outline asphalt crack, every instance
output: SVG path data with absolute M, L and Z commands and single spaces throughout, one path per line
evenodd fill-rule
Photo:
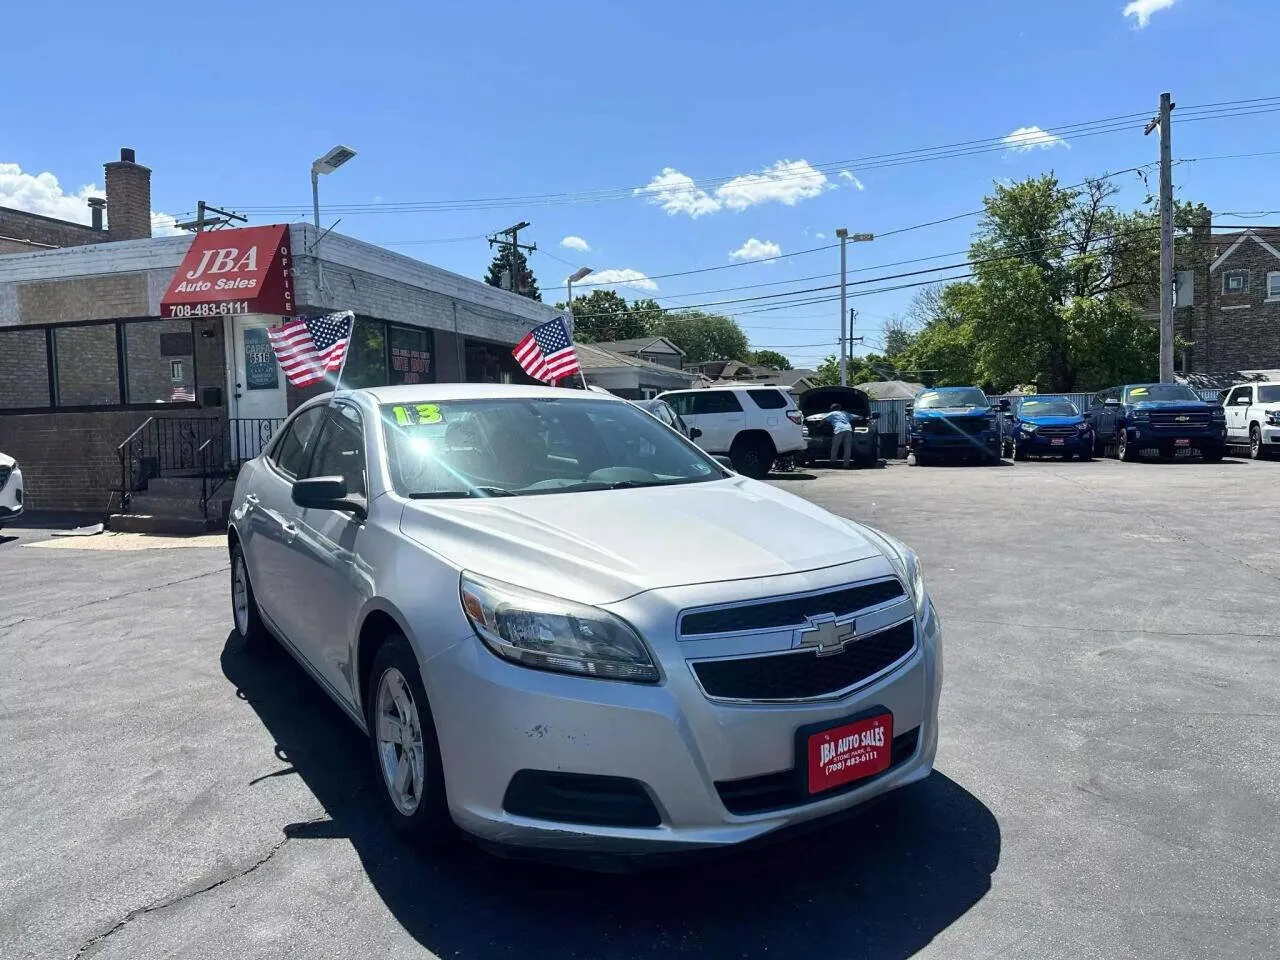
M 74 960 L 90 956 L 108 939 L 140 917 L 175 906 L 247 876 L 264 866 L 294 838 L 293 834 L 298 828 L 327 821 L 328 816 L 291 824 L 283 837 L 269 848 L 265 854 L 247 866 L 235 870 L 201 886 L 172 897 L 132 910 L 105 931 L 94 936 L 80 946 L 70 957 Z
M 159 590 L 211 576 L 228 573 L 230 564 L 215 569 L 134 590 L 89 600 L 77 604 L 77 610 Z M 0 623 L 0 630 L 7 630 L 25 623 L 55 615 L 57 610 L 46 610 L 5 623 Z M 74 619 L 66 622 L 75 623 Z

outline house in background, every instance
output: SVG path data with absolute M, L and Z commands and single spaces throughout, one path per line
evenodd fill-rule
M 678 370 L 682 368 L 685 354 L 678 346 L 665 337 L 655 336 L 600 342 L 593 345 L 598 348 L 613 354 L 630 357 Z
M 695 371 L 712 381 L 739 383 L 748 382 L 770 386 L 778 386 L 798 394 L 814 387 L 813 378 L 816 374 L 814 370 L 803 368 L 782 371 L 766 366 L 749 364 L 741 361 L 717 360 L 685 365 L 686 370 Z
M 1208 222 L 1193 229 L 1193 264 L 1180 263 L 1174 333 L 1189 345 L 1181 349 L 1176 360 L 1182 373 L 1210 376 L 1239 371 L 1280 369 L 1280 227 L 1262 227 L 1214 234 Z
M 619 397 L 632 400 L 651 399 L 664 391 L 688 388 L 706 384 L 699 374 L 675 367 L 604 349 L 602 344 L 580 344 L 574 346 L 587 383 L 605 389 Z

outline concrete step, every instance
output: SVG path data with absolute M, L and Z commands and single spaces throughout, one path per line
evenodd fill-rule
M 157 535 L 176 536 L 187 536 L 203 534 L 209 531 L 210 526 L 206 521 L 194 518 L 129 513 L 127 514 L 112 514 L 108 519 L 107 525 L 110 530 L 118 532 L 131 532 Z
M 202 520 L 205 515 L 201 508 L 199 493 L 194 496 L 158 496 L 147 493 L 136 493 L 130 498 L 129 509 L 130 513 L 163 516 L 188 517 Z
M 189 497 L 199 499 L 203 491 L 201 478 L 165 477 L 163 478 L 152 478 L 148 481 L 145 493 L 150 496 L 165 497 Z M 210 481 L 208 486 L 212 486 L 214 481 Z

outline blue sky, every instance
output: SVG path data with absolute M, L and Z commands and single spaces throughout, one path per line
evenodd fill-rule
M 84 186 L 102 184 L 101 164 L 125 144 L 152 168 L 155 210 L 179 215 L 203 200 L 253 211 L 252 223 L 305 218 L 310 161 L 336 142 L 351 144 L 360 155 L 321 184 L 327 223 L 342 216 L 338 230 L 475 277 L 484 273 L 491 253 L 483 240 L 419 242 L 479 236 L 524 219 L 533 222 L 522 238 L 538 242 L 531 262 L 549 302 L 574 265 L 658 279 L 618 289 L 627 296 L 654 295 L 671 307 L 833 284 L 839 253 L 834 249 L 679 277 L 662 275 L 734 263 L 732 252 L 785 255 L 833 243 L 834 227 L 880 233 L 977 209 L 993 180 L 1056 170 L 1063 182 L 1146 163 L 1157 158 L 1155 138 L 1131 129 L 1058 141 L 1025 131 L 1011 148 L 892 167 L 848 160 L 974 140 L 996 140 L 1028 127 L 1039 131 L 1155 109 L 1162 89 L 1185 107 L 1280 95 L 1274 37 L 1280 36 L 1280 5 L 1273 0 L 1073 0 L 1073 2 L 270 3 L 250 6 L 130 2 L 131 16 L 104 16 L 101 3 L 58 3 L 58 21 L 46 7 L 25 3 L 0 15 L 9 44 L 0 66 L 0 204 L 81 216 Z M 1181 163 L 1174 172 L 1180 198 L 1205 202 L 1218 212 L 1280 209 L 1280 156 Z M 756 344 L 789 354 L 799 366 L 834 351 L 838 303 L 748 313 L 774 301 L 716 307 L 735 314 Z M 1174 123 L 1174 154 L 1179 159 L 1280 150 L 1280 113 Z M 965 250 L 975 219 L 963 219 L 850 247 L 852 269 Z M 851 301 L 873 346 L 884 318 L 904 308 L 913 290 L 883 293 Z M 572 200 L 510 202 L 477 208 L 394 210 L 389 204 L 569 194 Z M 1136 204 L 1145 194 L 1134 173 L 1117 179 Z M 930 266 L 931 262 L 855 274 L 853 280 Z M 569 249 L 560 242 L 578 236 L 590 250 Z

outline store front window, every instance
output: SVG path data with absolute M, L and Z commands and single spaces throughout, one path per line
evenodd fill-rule
M 48 360 L 48 348 L 46 332 L 41 329 L 0 330 L 0 409 L 42 409 L 51 406 Z
M 387 341 L 386 325 L 383 321 L 357 316 L 355 322 L 342 376 L 342 386 L 349 388 L 356 388 L 380 386 L 388 384 Z
M 117 324 L 95 324 L 91 325 L 58 328 L 54 330 L 54 352 L 57 375 L 56 380 L 57 406 L 66 407 L 119 405 L 121 401 L 119 370 Z
M 191 322 L 184 320 L 157 320 L 123 324 L 125 348 L 126 402 L 130 404 L 146 404 L 195 401 L 196 396 L 193 330 Z
M 432 332 L 426 329 L 391 326 L 388 331 L 389 337 L 390 364 L 389 383 L 395 385 L 434 382 L 435 378 L 432 362 L 433 338 Z

